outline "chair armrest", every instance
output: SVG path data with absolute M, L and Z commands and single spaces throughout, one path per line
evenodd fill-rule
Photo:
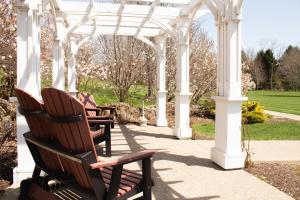
M 98 106 L 96 107 L 102 110 L 109 110 L 112 115 L 114 113 L 116 108 L 115 107 L 103 106 Z
M 85 107 L 85 110 L 88 111 L 101 111 L 101 109 L 99 108 L 89 108 Z
M 107 110 L 110 109 L 115 109 L 115 107 L 105 106 L 98 106 L 96 107 L 102 109 L 106 110 L 107 108 Z
M 154 150 L 146 150 L 142 151 L 127 155 L 120 158 L 112 159 L 107 160 L 98 162 L 96 163 L 90 164 L 90 168 L 93 169 L 94 169 L 111 166 L 115 166 L 122 165 L 145 159 L 146 158 L 152 157 L 155 152 Z
M 93 120 L 109 120 L 113 118 L 109 116 L 108 116 L 87 116 L 88 121 Z
M 111 120 L 101 120 L 97 119 L 99 120 L 94 119 L 90 120 L 89 118 L 88 122 L 89 124 L 93 124 L 104 125 L 112 124 L 114 122 Z

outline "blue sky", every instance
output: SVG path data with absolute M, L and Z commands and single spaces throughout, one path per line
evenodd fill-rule
M 278 52 L 282 51 L 290 44 L 300 46 L 300 0 L 244 0 L 242 27 L 243 47 L 245 50 L 252 49 L 256 51 L 262 48 L 274 48 Z M 214 21 L 212 16 L 207 16 L 201 19 L 203 28 L 207 30 L 209 35 L 214 38 L 216 35 Z

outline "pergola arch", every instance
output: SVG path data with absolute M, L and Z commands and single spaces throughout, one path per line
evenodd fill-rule
M 67 36 L 71 34 L 77 29 L 81 26 L 85 24 L 90 21 L 92 21 L 100 17 L 105 16 L 110 16 L 108 15 L 102 14 L 99 14 L 91 16 L 89 18 L 85 19 L 84 20 L 79 22 L 71 27 L 67 29 L 66 33 L 66 37 Z M 156 19 L 152 17 L 151 16 L 148 20 L 149 22 L 154 24 L 156 25 L 162 30 L 171 35 L 175 34 L 173 33 L 174 30 L 169 24 L 165 23 L 159 21 L 159 19 Z M 133 16 L 128 15 L 124 16 L 130 18 L 130 17 L 134 18 L 137 16 Z M 134 35 L 137 36 L 139 35 Z
M 97 34 L 94 34 L 94 33 L 90 35 L 85 37 L 78 42 L 76 46 L 76 51 L 72 51 L 76 54 L 78 49 L 85 43 L 90 41 L 91 40 L 92 40 L 97 37 Z M 152 41 L 145 37 L 141 36 L 139 36 L 135 37 L 135 38 L 141 41 L 149 46 L 157 53 L 158 49 L 156 48 L 154 43 Z M 70 41 L 73 39 L 69 39 Z
M 84 44 L 88 42 L 97 37 L 96 31 L 94 31 L 91 34 L 76 42 L 69 37 L 68 38 L 69 51 L 68 54 L 68 90 L 71 95 L 75 97 L 76 97 L 77 92 L 76 85 L 77 74 L 76 69 L 76 56 L 78 51 L 81 47 Z M 151 41 L 147 38 L 145 37 L 139 36 L 135 38 L 141 41 L 152 48 L 152 49 L 158 58 L 160 56 L 162 52 L 161 51 L 156 44 Z
M 40 28 L 39 19 L 41 12 L 51 12 L 54 19 L 55 34 L 53 52 L 53 87 L 65 90 L 64 69 L 64 45 L 69 44 L 71 50 L 68 55 L 68 65 L 72 67 L 68 76 L 69 92 L 77 92 L 74 82 L 76 75 L 75 64 L 75 55 L 78 47 L 95 36 L 101 34 L 133 36 L 151 46 L 157 53 L 157 126 L 167 126 L 166 111 L 166 80 L 165 76 L 166 54 L 166 37 L 176 37 L 177 56 L 176 67 L 176 82 L 175 123 L 174 134 L 180 139 L 189 139 L 192 135 L 189 120 L 189 100 L 190 96 L 189 85 L 189 31 L 193 18 L 208 11 L 199 9 L 205 4 L 215 18 L 217 34 L 217 58 L 218 62 L 217 73 L 217 96 L 213 97 L 216 102 L 216 141 L 211 153 L 211 159 L 225 169 L 242 168 L 244 163 L 244 155 L 241 150 L 240 140 L 241 136 L 241 102 L 246 99 L 242 97 L 241 90 L 241 12 L 243 0 L 120 0 L 116 2 L 112 0 L 17 0 L 17 31 L 18 35 L 17 44 L 17 86 L 37 97 L 40 97 L 40 57 L 39 53 L 40 43 Z M 17 176 L 31 168 L 32 163 L 28 162 L 27 156 L 30 155 L 26 149 L 22 135 L 27 127 L 24 119 L 18 114 L 17 134 L 18 138 L 18 159 L 19 167 L 16 171 Z M 85 36 L 83 40 L 74 42 L 71 37 L 81 35 Z M 155 38 L 154 42 L 148 38 Z

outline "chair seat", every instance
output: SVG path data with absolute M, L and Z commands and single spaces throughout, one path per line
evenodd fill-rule
M 122 172 L 121 179 L 118 191 L 118 197 L 119 197 L 129 192 L 140 185 L 142 182 L 142 175 L 139 174 L 125 169 L 123 169 Z M 101 171 L 104 181 L 104 182 L 107 188 L 109 188 L 109 184 L 111 179 L 112 172 L 112 168 L 108 167 L 106 167 L 99 170 Z
M 94 131 L 92 129 L 90 132 L 93 139 L 99 137 L 104 136 L 104 130 L 103 129 L 99 129 Z

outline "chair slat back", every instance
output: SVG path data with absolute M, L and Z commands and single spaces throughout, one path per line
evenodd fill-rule
M 53 136 L 49 128 L 51 123 L 49 120 L 42 116 L 42 112 L 44 111 L 43 106 L 43 104 L 26 92 L 20 89 L 16 88 L 15 91 L 18 100 L 19 106 L 19 108 L 23 110 L 25 112 L 24 114 L 31 133 L 36 138 L 49 141 L 49 140 L 53 140 Z M 59 159 L 57 155 L 53 153 L 45 151 L 44 149 L 38 148 L 38 150 L 41 155 L 43 161 L 47 168 L 54 171 L 63 171 L 63 169 Z M 40 115 L 36 114 L 37 115 L 30 115 L 26 114 L 26 112 L 30 112 L 41 113 Z
M 86 116 L 84 107 L 81 102 L 62 91 L 54 88 L 46 88 L 42 90 L 42 98 L 43 96 L 45 110 L 53 117 L 66 117 L 73 116 L 81 114 L 83 118 L 82 120 L 77 122 L 71 123 L 53 123 L 53 127 L 56 134 L 57 139 L 60 143 L 61 146 L 67 149 L 71 152 L 77 154 L 86 152 L 91 151 L 95 152 L 95 148 L 90 134 L 90 130 L 88 122 Z
M 91 94 L 85 93 L 79 93 L 78 97 L 79 99 L 83 104 L 86 108 L 97 108 L 97 105 L 95 101 L 93 96 Z M 87 114 L 89 116 L 96 116 L 96 112 L 94 111 L 88 111 Z
M 87 152 L 92 151 L 94 155 L 96 161 L 97 156 L 92 138 L 90 134 L 90 131 L 83 104 L 76 99 L 72 97 L 66 93 L 57 89 L 51 88 L 46 88 L 42 90 L 42 98 L 43 96 L 45 110 L 53 117 L 67 117 L 81 114 L 83 118 L 81 121 L 69 123 L 53 123 L 52 129 L 56 132 L 55 136 L 58 143 L 65 149 L 74 154 L 86 153 Z M 73 175 L 78 183 L 83 187 L 87 189 L 91 189 L 91 180 L 87 175 L 82 165 L 66 158 L 61 158 L 62 165 L 67 172 Z

